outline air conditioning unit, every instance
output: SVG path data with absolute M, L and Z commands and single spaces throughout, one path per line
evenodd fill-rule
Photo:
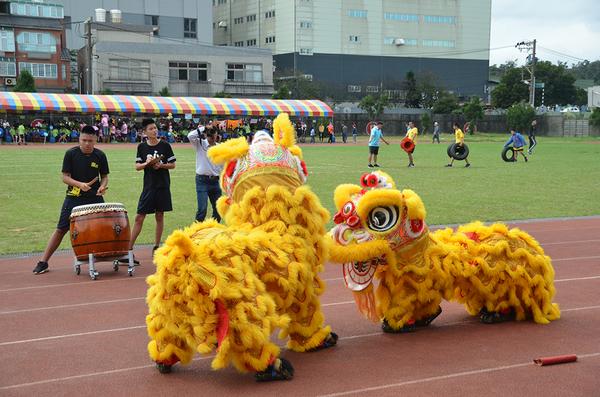
M 399 38 L 398 37 L 395 41 L 396 46 L 401 46 L 405 44 L 405 43 L 404 39 Z
M 226 28 L 227 26 L 227 21 L 223 20 L 224 21 L 219 21 L 218 23 L 218 27 L 221 28 Z
M 12 86 L 16 85 L 17 80 L 15 79 L 17 78 L 5 78 L 4 81 L 6 86 Z

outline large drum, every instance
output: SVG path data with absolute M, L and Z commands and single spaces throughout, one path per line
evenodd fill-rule
M 127 212 L 121 203 L 100 203 L 74 207 L 70 216 L 70 236 L 73 249 L 78 260 L 87 260 L 92 253 L 95 258 L 102 258 L 125 255 L 129 252 L 130 236 L 130 227 Z

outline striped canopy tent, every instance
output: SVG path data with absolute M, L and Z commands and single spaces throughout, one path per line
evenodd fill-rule
M 333 115 L 331 108 L 323 102 L 316 100 L 281 100 L 210 98 L 198 97 L 153 97 L 118 95 L 88 95 L 64 94 L 8 92 L 0 92 L 0 113 L 66 113 L 85 114 L 108 113 L 123 115 L 179 115 L 188 114 L 221 115 L 275 116 L 281 113 L 287 113 L 292 116 L 329 116 Z

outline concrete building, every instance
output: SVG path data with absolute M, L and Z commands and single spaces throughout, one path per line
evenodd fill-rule
M 37 3 L 19 0 L 0 1 L 0 77 L 2 81 L 1 89 L 10 91 L 17 82 L 17 77 L 22 70 L 28 70 L 35 79 L 35 85 L 38 91 L 61 93 L 71 87 L 70 64 L 70 57 L 66 46 L 64 21 L 62 17 L 62 8 L 61 4 L 45 3 Z
M 386 89 L 385 82 L 391 76 L 402 79 L 410 69 L 417 73 L 422 70 L 438 73 L 450 90 L 458 94 L 487 94 L 491 16 L 491 0 L 383 0 L 379 1 L 345 0 L 314 1 L 310 0 L 212 0 L 213 44 L 240 47 L 268 47 L 272 49 L 274 61 L 278 70 L 289 70 L 310 75 L 314 78 L 341 82 L 350 92 L 375 93 Z
M 97 94 L 106 89 L 111 89 L 115 94 L 142 95 L 150 96 L 157 95 L 162 88 L 167 87 L 172 96 L 211 96 L 222 91 L 237 98 L 270 98 L 273 93 L 272 68 L 272 57 L 270 48 L 254 48 L 240 49 L 196 44 L 177 45 L 155 43 L 154 29 L 150 26 L 106 23 L 92 23 L 92 37 L 96 40 L 92 52 L 93 88 L 89 91 Z M 78 63 L 81 76 L 84 72 L 86 52 L 85 47 L 78 52 Z M 87 88 L 82 85 L 82 92 L 87 92 Z
M 176 45 L 187 44 L 212 44 L 211 3 L 207 0 L 54 0 L 63 4 L 64 10 L 64 17 L 67 27 L 66 35 L 68 48 L 78 49 L 84 46 L 84 35 L 83 22 L 92 16 L 95 22 L 111 22 L 111 17 L 123 24 L 144 25 L 153 26 L 158 28 L 153 32 L 155 43 Z

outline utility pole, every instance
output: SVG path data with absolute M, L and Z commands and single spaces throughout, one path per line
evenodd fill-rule
M 87 95 L 93 94 L 92 87 L 92 40 L 91 27 L 92 19 L 90 16 L 85 22 L 86 46 L 86 56 L 87 54 L 86 61 L 87 67 L 85 72 L 85 87 Z
M 536 40 L 534 39 L 533 41 L 517 43 L 515 47 L 522 51 L 522 50 L 526 50 L 530 54 L 528 57 L 530 67 L 531 79 L 529 80 L 530 88 L 529 103 L 534 107 L 535 99 L 535 65 L 537 60 L 536 57 Z M 522 81 L 525 81 L 522 76 Z M 524 66 L 527 68 L 527 65 Z

